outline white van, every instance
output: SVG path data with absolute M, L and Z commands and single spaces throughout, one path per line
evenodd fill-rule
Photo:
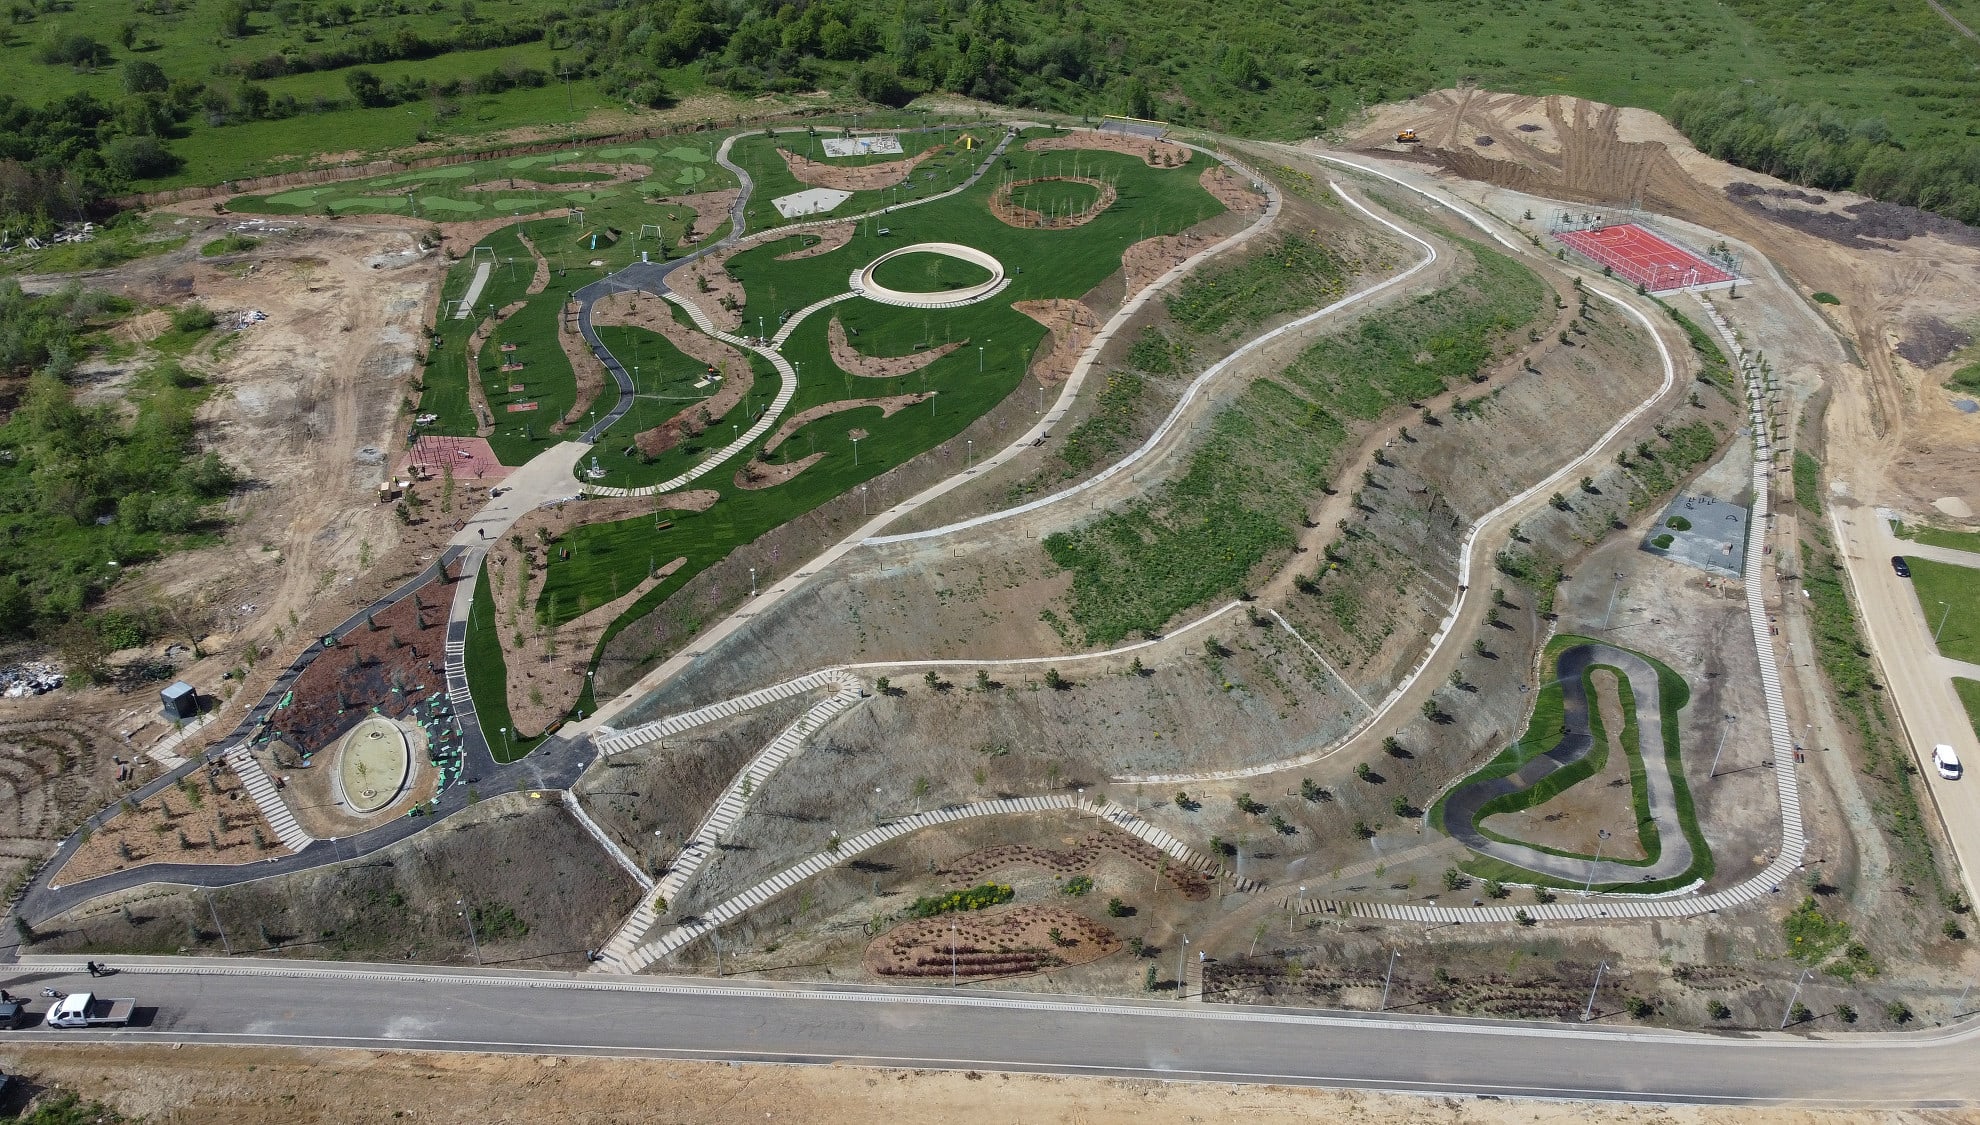
M 1955 781 L 1961 777 L 1962 767 L 1955 750 L 1948 744 L 1936 744 L 1933 750 L 1933 762 L 1941 778 Z

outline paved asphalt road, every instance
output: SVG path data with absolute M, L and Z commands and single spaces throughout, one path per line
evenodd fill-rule
M 1782 1036 L 1689 1035 L 1613 1027 L 1312 1013 L 1214 1004 L 1085 1000 L 960 992 L 773 987 L 708 981 L 312 965 L 200 961 L 155 967 L 128 961 L 113 978 L 93 981 L 63 958 L 22 966 L 7 987 L 37 997 L 42 985 L 138 998 L 141 1028 L 91 1033 L 22 1029 L 19 1038 L 232 1043 L 882 1065 L 1382 1088 L 1405 1091 L 1746 1104 L 1789 1102 L 1897 1107 L 1962 1105 L 1980 1095 L 1980 1027 L 1825 1042 Z
M 1871 506 L 1859 504 L 1843 507 L 1841 498 L 1831 498 L 1831 517 L 1860 606 L 1860 617 L 1917 758 L 1920 774 L 1942 818 L 1971 896 L 1977 894 L 1971 878 L 1980 868 L 1980 771 L 1980 743 L 1931 640 L 1931 626 L 1909 580 L 1897 578 L 1889 560 L 1894 555 L 1923 553 L 1918 545 L 1897 539 Z M 1938 777 L 1929 760 L 1933 744 L 1953 744 L 1967 770 L 1964 778 L 1951 782 Z

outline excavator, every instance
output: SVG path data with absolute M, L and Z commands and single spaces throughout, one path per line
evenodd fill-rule
M 1420 139 L 1416 130 L 1410 129 L 1406 129 L 1398 132 L 1395 139 L 1397 143 L 1420 143 Z

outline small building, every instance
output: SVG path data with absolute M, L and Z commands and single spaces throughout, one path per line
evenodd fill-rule
M 196 690 L 190 684 L 179 681 L 162 690 L 160 696 L 165 717 L 171 720 L 187 720 L 197 717 L 199 710 L 199 701 Z

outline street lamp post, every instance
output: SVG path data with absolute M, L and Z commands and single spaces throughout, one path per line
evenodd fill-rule
M 957 953 L 956 949 L 957 939 L 957 931 L 955 922 L 952 918 L 951 925 L 951 985 L 952 989 L 957 987 Z
M 511 748 L 509 740 L 509 729 L 505 726 L 498 728 L 503 741 L 505 758 L 511 753 Z
M 867 502 L 868 486 L 862 484 L 861 488 L 862 506 L 862 517 L 864 520 L 867 516 Z
M 1792 991 L 1779 1028 L 1784 1030 L 1789 1022 L 1803 985 L 1813 971 L 1813 966 L 1804 970 L 1798 979 Z
M 1177 999 L 1182 1000 L 1185 994 L 1185 969 L 1187 948 L 1189 944 L 1189 940 L 1186 936 L 1181 938 L 1181 943 L 1179 947 L 1178 962 Z
M 1598 843 L 1594 859 L 1591 865 L 1589 875 L 1582 893 L 1583 898 L 1589 897 L 1592 887 L 1592 883 L 1600 862 L 1603 845 L 1611 834 L 1605 829 L 1598 829 Z
M 1600 963 L 1593 987 L 1581 1018 L 1583 1022 L 1589 1022 L 1593 1017 L 1593 1008 L 1603 975 L 1606 969 L 1606 959 Z
M 757 594 L 756 576 L 757 572 L 756 567 L 750 567 L 751 591 L 751 597 L 755 598 Z
M 471 910 L 463 898 L 457 901 L 457 906 L 461 907 L 460 915 L 466 923 L 475 961 L 478 967 L 482 964 L 481 955 L 479 954 L 478 939 L 473 923 Z
M 1732 724 L 1736 721 L 1736 716 L 1732 714 L 1725 714 L 1721 737 L 1713 759 L 1711 768 L 1708 774 L 1708 781 L 1716 776 L 1716 769 Z
M 1294 904 L 1294 909 L 1289 910 L 1288 925 L 1289 934 L 1294 931 L 1294 919 L 1297 912 L 1303 908 L 1306 889 L 1303 885 L 1298 888 L 1299 895 Z
M 1943 601 L 1938 601 L 1942 608 L 1942 614 L 1941 619 L 1934 631 L 1933 635 L 1935 647 L 1938 645 L 1940 634 L 1949 614 L 1949 604 Z
M 1391 988 L 1394 964 L 1399 957 L 1399 950 L 1392 950 L 1385 974 L 1384 988 L 1378 1011 L 1385 1011 Z

